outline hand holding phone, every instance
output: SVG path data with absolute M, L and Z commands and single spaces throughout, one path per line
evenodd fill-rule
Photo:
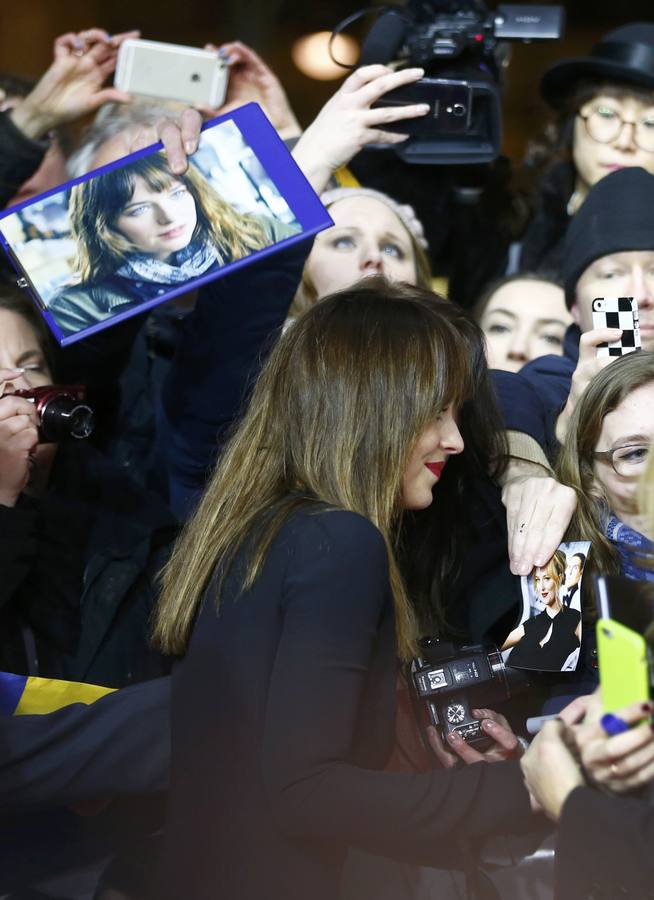
M 649 661 L 646 642 L 640 634 L 612 619 L 598 619 L 597 626 L 597 641 L 603 709 L 607 713 L 613 713 L 636 702 L 644 703 L 649 700 L 650 690 Z
M 617 357 L 641 349 L 641 345 L 638 306 L 634 297 L 618 297 L 616 298 L 595 298 L 592 303 L 593 329 L 618 328 L 622 329 L 622 334 L 618 341 L 607 343 L 602 343 L 597 346 L 597 356 Z
M 630 625 L 640 621 L 634 617 L 633 606 L 637 610 L 643 607 L 629 580 L 598 576 L 595 581 L 597 606 L 600 617 L 596 624 L 597 645 L 603 710 L 607 713 L 613 713 L 631 704 L 649 702 L 651 683 L 649 649 L 641 631 L 630 627 L 622 621 L 618 621 L 616 616 L 631 615 Z

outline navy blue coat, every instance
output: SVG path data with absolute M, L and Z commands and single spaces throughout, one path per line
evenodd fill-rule
M 312 245 L 310 240 L 284 249 L 271 258 L 263 258 L 222 278 L 201 293 L 193 314 L 185 319 L 175 363 L 170 371 L 163 390 L 163 413 L 159 438 L 161 451 L 166 456 L 169 478 L 169 495 L 171 507 L 180 518 L 186 518 L 201 494 L 225 436 L 259 371 L 262 359 L 278 335 L 301 279 L 303 267 Z
M 531 386 L 538 393 L 545 411 L 545 428 L 548 447 L 556 446 L 555 428 L 558 417 L 565 405 L 570 394 L 572 378 L 579 359 L 579 343 L 581 332 L 576 324 L 571 324 L 566 331 L 562 356 L 549 355 L 538 358 L 527 364 L 520 370 L 519 376 Z

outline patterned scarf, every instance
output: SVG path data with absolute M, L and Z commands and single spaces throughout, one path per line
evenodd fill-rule
M 618 552 L 620 559 L 622 572 L 626 577 L 637 580 L 654 581 L 654 569 L 642 568 L 637 564 L 647 558 L 654 561 L 654 544 L 641 534 L 611 515 L 608 520 L 606 528 L 606 535 Z
M 215 263 L 223 263 L 216 248 L 208 243 L 193 242 L 185 248 L 174 254 L 174 264 L 158 260 L 147 254 L 132 254 L 129 258 L 118 270 L 116 274 L 133 281 L 150 282 L 173 285 L 184 283 L 203 274 Z

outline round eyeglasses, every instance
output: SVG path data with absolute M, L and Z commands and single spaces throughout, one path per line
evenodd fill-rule
M 616 110 L 610 107 L 600 105 L 593 107 L 587 114 L 577 113 L 584 123 L 588 135 L 598 143 L 609 143 L 617 139 L 626 124 L 633 128 L 633 142 L 639 149 L 649 152 L 654 152 L 654 111 L 635 121 L 626 119 Z
M 594 451 L 593 457 L 611 465 L 617 475 L 624 477 L 639 477 L 647 463 L 650 448 L 650 444 L 632 444 L 605 451 Z

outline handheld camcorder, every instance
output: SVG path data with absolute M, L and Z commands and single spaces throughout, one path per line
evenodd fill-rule
M 85 390 L 81 385 L 46 385 L 28 390 L 14 391 L 15 395 L 31 401 L 35 404 L 39 425 L 39 439 L 40 443 L 57 442 L 68 439 L 85 439 L 93 432 L 94 416 L 92 409 L 84 402 Z
M 414 84 L 387 93 L 374 105 L 381 106 L 427 103 L 431 109 L 427 116 L 382 127 L 412 135 L 407 140 L 393 148 L 405 162 L 431 164 L 486 164 L 500 154 L 502 139 L 500 76 L 503 60 L 507 58 L 505 41 L 528 41 L 561 38 L 564 26 L 564 8 L 556 5 L 499 5 L 493 13 L 479 0 L 408 0 L 405 6 L 387 6 L 370 30 L 363 44 L 359 65 L 396 62 L 400 67 L 419 66 L 425 69 L 425 77 Z
M 432 638 L 420 640 L 422 655 L 413 662 L 413 681 L 417 697 L 426 702 L 431 720 L 445 744 L 449 733 L 455 731 L 469 744 L 482 752 L 493 743 L 481 727 L 481 721 L 473 717 L 470 708 L 487 707 L 508 699 L 529 685 L 525 673 L 505 666 L 499 649 L 495 646 L 473 645 L 459 646 Z

